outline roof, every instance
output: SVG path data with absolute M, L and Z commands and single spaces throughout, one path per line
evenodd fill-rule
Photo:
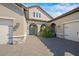
M 27 8 L 32 8 L 36 7 L 43 11 L 46 15 L 52 19 L 54 18 L 48 14 L 42 7 L 38 6 L 32 6 Z
M 74 13 L 77 12 L 79 12 L 79 7 L 76 8 L 70 11 L 59 16 L 50 21 L 49 22 L 57 20 L 64 17 Z
M 16 5 L 20 7 L 26 9 L 24 10 L 28 10 L 28 7 L 27 7 L 20 3 L 15 3 Z
M 15 3 L 16 5 L 20 7 L 25 9 L 26 10 L 30 9 L 28 8 L 32 8 L 36 7 L 43 11 L 46 15 L 52 19 L 54 18 L 51 16 L 39 6 L 35 6 L 27 7 L 23 5 L 20 3 Z M 35 21 L 47 22 L 49 21 L 37 20 L 36 20 L 32 19 Z
M 34 6 L 26 7 L 20 3 L 14 3 L 20 7 L 25 8 L 23 9 L 28 10 L 28 8 L 32 8 L 36 7 L 43 11 L 46 15 L 50 17 L 52 20 L 46 22 L 51 22 L 59 19 L 69 15 L 75 13 L 75 12 L 79 12 L 79 7 L 76 8 L 70 11 L 59 16 L 55 18 L 54 18 L 51 16 L 44 10 L 39 6 Z M 41 20 L 40 19 L 40 21 L 41 21 Z

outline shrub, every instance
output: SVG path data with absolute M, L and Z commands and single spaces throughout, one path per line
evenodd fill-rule
M 46 26 L 44 30 L 40 32 L 40 34 L 42 37 L 51 38 L 55 36 L 55 32 L 53 32 L 51 31 L 51 27 L 47 26 Z

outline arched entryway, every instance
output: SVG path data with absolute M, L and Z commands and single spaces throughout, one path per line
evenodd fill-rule
M 51 25 L 52 30 L 55 31 L 55 27 L 56 25 L 57 24 L 53 23 Z
M 38 31 L 37 26 L 37 25 L 33 23 L 29 25 L 29 34 L 32 35 L 37 35 L 37 29 Z
M 40 32 L 41 32 L 45 29 L 46 25 L 47 24 L 42 24 L 40 28 Z
M 51 26 L 51 31 L 55 33 L 55 37 L 56 36 L 56 32 L 55 29 L 56 25 L 57 24 L 53 23 L 49 26 Z

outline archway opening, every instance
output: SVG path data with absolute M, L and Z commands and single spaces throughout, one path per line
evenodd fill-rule
M 46 25 L 47 24 L 42 24 L 40 28 L 40 32 L 41 32 L 45 29 Z
M 53 23 L 51 25 L 52 30 L 55 31 L 55 27 L 56 25 L 57 24 Z
M 57 24 L 53 23 L 49 26 L 51 27 L 51 32 L 55 33 L 55 37 L 56 36 L 56 32 L 55 29 L 56 25 Z
M 29 25 L 29 35 L 37 35 L 37 30 L 38 32 L 37 25 L 33 23 Z

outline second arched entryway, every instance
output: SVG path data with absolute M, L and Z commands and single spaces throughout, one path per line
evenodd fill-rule
M 40 28 L 40 32 L 41 32 L 45 29 L 46 25 L 47 24 L 42 24 Z
M 56 32 L 55 29 L 56 25 L 57 24 L 53 23 L 49 26 L 51 27 L 51 32 L 55 33 L 55 37 L 56 36 Z
M 51 26 L 52 31 L 55 31 L 55 28 L 56 24 L 54 23 L 52 23 Z
M 37 33 L 38 29 L 36 24 L 33 23 L 29 25 L 29 34 L 32 35 L 37 35 Z

